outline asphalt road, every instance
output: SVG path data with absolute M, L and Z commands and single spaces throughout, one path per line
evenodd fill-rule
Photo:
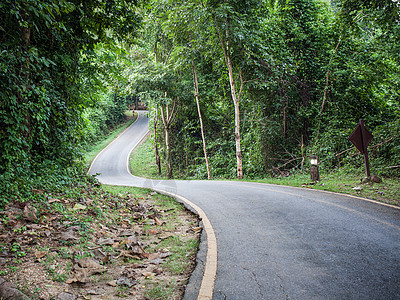
M 131 150 L 148 130 L 147 119 L 143 114 L 138 121 L 98 156 L 91 168 L 90 173 L 101 173 L 98 178 L 101 182 L 109 184 L 157 188 L 183 196 L 203 209 L 207 215 L 214 229 L 218 244 L 218 266 L 213 299 L 400 299 L 400 210 L 395 208 L 367 201 L 353 197 L 297 188 L 242 182 L 220 181 L 155 181 L 138 178 L 131 175 L 127 168 L 127 160 Z

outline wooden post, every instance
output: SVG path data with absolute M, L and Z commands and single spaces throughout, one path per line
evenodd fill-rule
M 319 176 L 318 157 L 316 156 L 310 156 L 310 161 L 311 165 L 310 170 L 311 180 L 314 181 L 319 181 L 320 177 Z
M 365 164 L 366 172 L 366 177 L 369 178 L 370 176 L 370 170 L 368 152 L 367 148 L 369 141 L 367 144 L 367 141 L 365 139 L 366 135 L 366 131 L 364 123 L 365 122 L 361 119 L 359 123 L 361 128 L 361 137 L 363 148 L 363 152 Z
M 350 136 L 349 139 L 362 154 L 363 154 L 365 163 L 366 173 L 367 178 L 369 178 L 370 174 L 369 161 L 367 148 L 369 144 L 373 138 L 373 135 L 365 128 L 364 121 L 361 119 L 356 127 Z

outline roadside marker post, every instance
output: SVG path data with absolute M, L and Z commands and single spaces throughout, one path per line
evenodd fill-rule
M 315 182 L 320 180 L 319 172 L 318 161 L 318 157 L 314 155 L 310 156 L 310 162 L 311 166 L 310 169 L 311 180 Z

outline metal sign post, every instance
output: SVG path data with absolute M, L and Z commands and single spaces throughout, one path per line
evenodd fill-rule
M 367 177 L 370 177 L 370 173 L 369 162 L 367 147 L 373 138 L 373 135 L 365 128 L 364 121 L 360 120 L 359 124 L 356 127 L 350 136 L 349 139 L 353 144 L 364 156 L 364 157 L 366 172 Z

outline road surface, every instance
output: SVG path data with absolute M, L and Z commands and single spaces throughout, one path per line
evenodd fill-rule
M 153 181 L 132 176 L 126 167 L 130 152 L 148 131 L 148 120 L 143 112 L 137 122 L 126 131 L 97 157 L 90 170 L 91 174 L 100 173 L 99 178 L 101 183 L 155 188 L 185 197 L 204 211 L 214 230 L 218 246 L 218 260 L 213 299 L 400 299 L 400 209 L 353 197 L 303 189 L 254 183 L 223 181 Z

